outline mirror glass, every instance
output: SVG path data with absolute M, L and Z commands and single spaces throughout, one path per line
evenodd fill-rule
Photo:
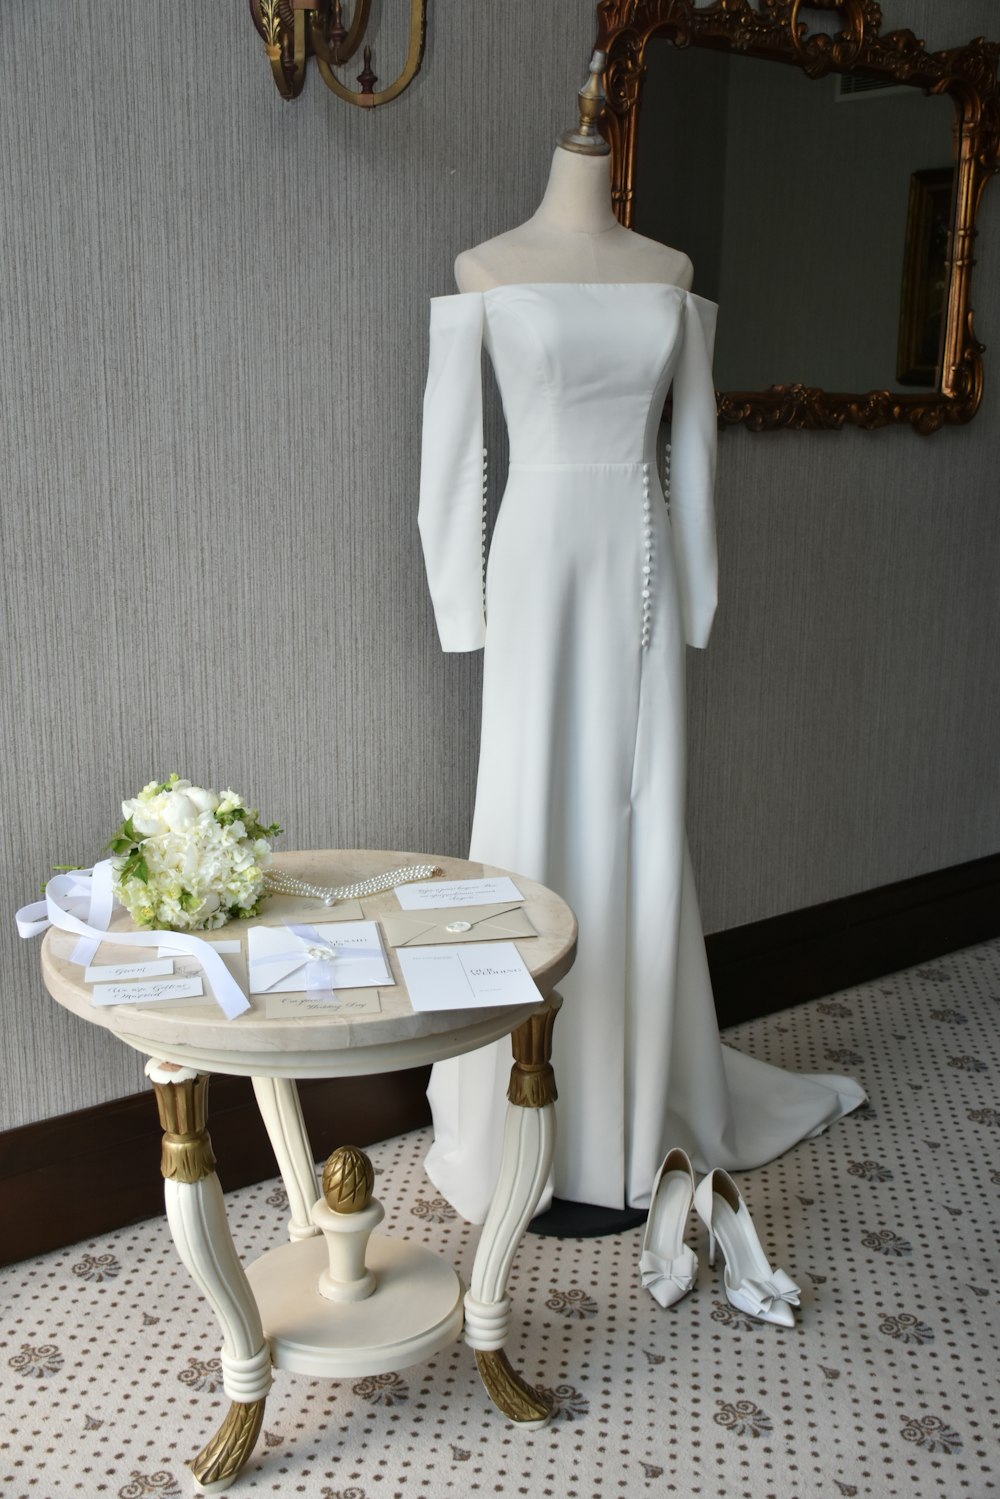
M 833 392 L 935 389 L 940 385 L 940 350 L 954 199 L 954 103 L 950 97 L 927 97 L 919 88 L 845 74 L 811 80 L 797 67 L 653 38 L 646 49 L 647 71 L 638 126 L 633 228 L 688 253 L 694 264 L 694 291 L 721 305 L 714 378 L 722 391 L 753 391 L 795 382 Z

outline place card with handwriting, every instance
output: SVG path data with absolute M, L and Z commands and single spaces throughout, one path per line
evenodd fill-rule
M 508 875 L 453 881 L 437 879 L 399 887 L 395 892 L 399 905 L 405 910 L 439 909 L 456 906 L 474 906 L 522 901 L 524 897 Z
M 84 973 L 84 982 L 91 983 L 123 981 L 140 978 L 164 977 L 172 974 L 174 970 L 173 960 L 169 958 L 135 963 L 107 964 L 93 965 L 86 967 Z
M 95 984 L 92 993 L 93 1003 L 98 1006 L 154 1003 L 200 996 L 204 993 L 203 981 L 199 976 L 154 979 L 144 982 L 104 983 Z
M 543 999 L 514 943 L 484 943 L 467 946 L 431 946 L 397 949 L 397 955 L 413 1009 L 417 1011 L 457 1010 L 537 1003 Z

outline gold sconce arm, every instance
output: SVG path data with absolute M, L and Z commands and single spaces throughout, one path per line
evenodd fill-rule
M 310 11 L 310 29 L 313 49 L 319 62 L 332 66 L 344 66 L 351 60 L 357 51 L 367 30 L 372 0 L 356 0 L 349 29 L 343 26 L 341 0 L 332 0 L 326 19 L 321 8 Z
M 410 30 L 407 56 L 399 76 L 385 89 L 377 89 L 378 79 L 371 66 L 371 47 L 365 44 L 363 69 L 358 76 L 359 90 L 351 89 L 340 81 L 333 69 L 344 66 L 355 56 L 366 35 L 371 13 L 371 0 L 356 0 L 348 27 L 344 25 L 342 0 L 324 0 L 312 7 L 299 0 L 248 0 L 251 16 L 264 44 L 279 93 L 286 101 L 298 97 L 304 87 L 308 57 L 315 56 L 322 79 L 336 96 L 357 107 L 373 108 L 391 101 L 403 93 L 420 70 L 425 44 L 427 0 L 410 0 Z

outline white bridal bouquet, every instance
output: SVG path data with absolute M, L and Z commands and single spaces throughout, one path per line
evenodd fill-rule
M 141 928 L 182 930 L 215 930 L 231 919 L 247 918 L 258 913 L 265 897 L 264 872 L 271 858 L 270 840 L 281 832 L 279 825 L 262 826 L 258 811 L 245 808 L 242 797 L 230 789 L 220 794 L 174 775 L 165 782 L 149 782 L 137 796 L 122 803 L 124 822 L 109 844 L 115 876 L 115 894 Z

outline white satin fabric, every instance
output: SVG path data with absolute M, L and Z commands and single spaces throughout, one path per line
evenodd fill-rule
M 577 963 L 560 988 L 566 1001 L 554 1031 L 558 1134 L 551 1196 L 610 1207 L 647 1206 L 653 1177 L 668 1147 L 681 1146 L 700 1170 L 760 1165 L 857 1106 L 865 1094 L 847 1077 L 791 1075 L 720 1046 L 685 833 L 685 645 L 706 646 L 716 605 L 716 562 L 713 505 L 717 413 L 711 371 L 716 306 L 670 285 L 537 283 L 434 299 L 424 419 L 419 524 L 440 639 L 446 652 L 486 648 L 480 765 L 470 857 L 522 873 L 557 890 L 574 908 L 581 926 Z M 482 1222 L 498 1175 L 510 1047 L 498 1044 L 435 1066 L 429 1093 L 436 1133 L 425 1167 L 436 1186 L 466 1219 Z M 481 564 L 482 464 L 481 343 L 492 356 L 510 437 L 510 471 L 490 549 L 484 617 Z M 657 481 L 655 444 L 662 404 L 674 382 L 670 517 Z M 643 646 L 643 585 L 648 585 L 649 645 Z M 653 498 L 648 520 L 643 503 L 647 475 Z

